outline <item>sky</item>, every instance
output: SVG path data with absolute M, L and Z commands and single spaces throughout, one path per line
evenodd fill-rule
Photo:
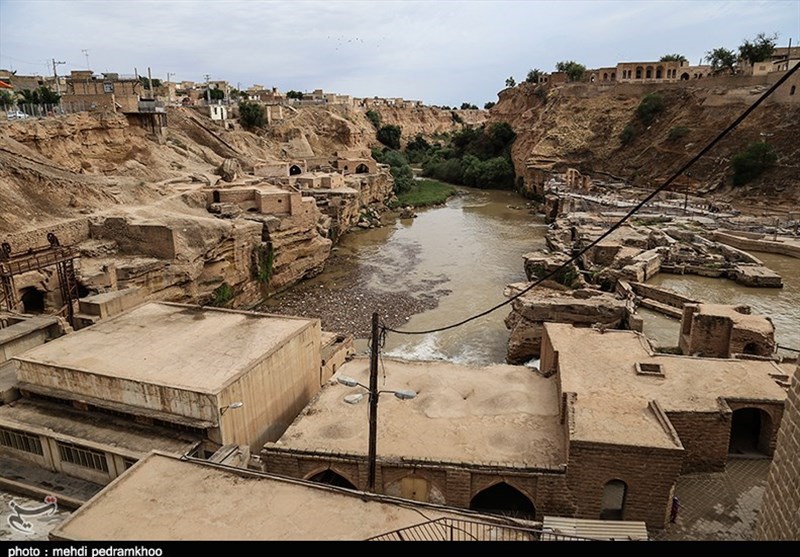
M 286 90 L 310 91 L 317 89 L 360 97 L 402 97 L 436 105 L 457 106 L 464 102 L 481 106 L 496 99 L 509 75 L 521 82 L 531 68 L 554 72 L 557 61 L 574 60 L 590 68 L 614 66 L 619 61 L 650 61 L 670 53 L 681 53 L 695 65 L 714 47 L 736 48 L 759 33 L 778 34 L 778 46 L 800 45 L 800 0 L 729 1 L 637 0 L 612 1 L 592 0 L 471 0 L 333 0 L 323 1 L 301 0 L 0 0 L 0 69 L 16 70 L 19 75 L 52 74 L 54 58 L 59 76 L 76 69 L 146 75 L 149 67 L 153 77 L 175 81 L 226 80 L 242 89 L 254 84 Z

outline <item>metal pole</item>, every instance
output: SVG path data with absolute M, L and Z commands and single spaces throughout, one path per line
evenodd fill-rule
M 375 492 L 376 470 L 376 462 L 377 458 L 376 449 L 377 421 L 378 399 L 379 399 L 378 384 L 379 332 L 378 313 L 374 312 L 372 316 L 372 328 L 370 366 L 369 398 L 370 402 L 369 411 L 369 442 L 368 461 L 369 467 L 367 491 L 371 492 Z

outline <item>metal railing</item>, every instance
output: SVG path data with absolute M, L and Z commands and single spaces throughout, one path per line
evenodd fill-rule
M 588 539 L 539 529 L 527 528 L 505 524 L 448 518 L 444 517 L 388 532 L 368 539 L 367 541 L 591 541 Z

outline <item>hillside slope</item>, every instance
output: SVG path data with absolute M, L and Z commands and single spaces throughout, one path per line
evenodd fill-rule
M 658 185 L 737 117 L 767 88 L 766 84 L 711 79 L 704 82 L 657 85 L 596 86 L 589 84 L 574 84 L 548 89 L 525 84 L 501 92 L 499 102 L 490 112 L 491 121 L 509 122 L 518 135 L 512 153 L 517 175 L 524 175 L 525 163 L 531 159 L 546 158 L 561 160 L 559 167 L 572 167 L 598 177 L 606 173 L 645 187 Z M 776 203 L 796 208 L 800 195 L 800 176 L 797 171 L 800 158 L 800 104 L 784 90 L 783 94 L 757 108 L 741 125 L 675 183 L 675 187 L 727 199 L 739 205 L 774 207 Z M 731 187 L 730 159 L 750 143 L 766 139 L 780 156 L 777 165 L 752 183 L 736 188 Z M 664 109 L 648 127 L 636 115 L 636 109 L 647 93 L 659 94 L 664 102 Z M 624 145 L 619 136 L 628 125 L 634 138 Z

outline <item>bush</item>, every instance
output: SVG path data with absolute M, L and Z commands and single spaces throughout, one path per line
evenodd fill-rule
M 635 136 L 635 130 L 631 124 L 625 126 L 625 127 L 622 131 L 619 136 L 620 140 L 623 145 L 628 145 L 634 140 Z
M 759 176 L 777 162 L 778 157 L 772 146 L 762 141 L 749 144 L 745 151 L 736 155 L 732 159 L 732 166 L 734 171 L 733 180 L 734 186 L 739 186 L 751 181 Z
M 657 115 L 664 111 L 665 105 L 663 97 L 657 93 L 648 93 L 642 100 L 640 104 L 637 108 L 637 117 L 648 127 L 655 119 Z
M 374 126 L 376 130 L 380 128 L 381 124 L 381 115 L 376 111 L 371 109 L 366 112 L 366 116 Z
M 234 298 L 234 292 L 231 286 L 224 282 L 213 291 L 210 305 L 217 307 L 222 307 L 228 304 Z
M 669 132 L 668 137 L 668 141 L 672 142 L 676 141 L 681 138 L 685 137 L 689 132 L 689 128 L 682 126 L 677 126 L 672 128 Z
M 253 102 L 243 102 L 239 104 L 239 119 L 242 126 L 248 129 L 251 129 L 263 127 L 266 123 L 266 118 L 264 108 L 260 104 Z
M 494 107 L 496 103 L 491 101 L 484 103 L 484 109 L 487 110 L 488 110 Z
M 451 117 L 454 123 L 459 124 L 463 124 L 464 122 L 460 115 L 458 114 L 454 111 L 451 112 Z
M 377 133 L 377 140 L 391 149 L 400 149 L 401 128 L 396 125 L 387 125 L 380 128 Z

